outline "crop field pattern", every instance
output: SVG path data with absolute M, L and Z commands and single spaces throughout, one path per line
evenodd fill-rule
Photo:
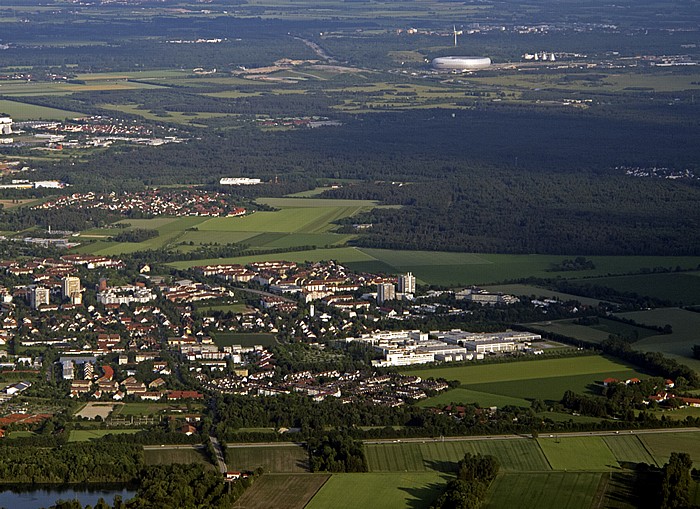
M 234 505 L 234 509 L 303 509 L 328 480 L 330 476 L 321 474 L 296 474 L 292 475 L 266 474 L 255 482 Z
M 308 455 L 304 447 L 299 446 L 269 447 L 229 447 L 227 452 L 229 457 L 228 466 L 235 470 L 254 470 L 261 466 L 266 472 L 281 473 L 299 473 L 308 472 Z
M 551 472 L 549 473 L 512 474 L 499 475 L 492 485 L 489 491 L 489 497 L 484 507 L 490 509 L 516 508 L 521 509 L 588 509 L 592 506 L 604 473 L 573 473 Z

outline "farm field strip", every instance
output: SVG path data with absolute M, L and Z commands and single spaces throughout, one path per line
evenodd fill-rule
M 104 436 L 112 434 L 116 435 L 121 434 L 133 434 L 142 430 L 138 429 L 95 429 L 93 430 L 72 430 L 71 429 L 68 442 L 81 442 L 104 437 Z
M 425 369 L 406 370 L 407 374 L 425 377 L 444 378 L 448 380 L 457 380 L 463 384 L 477 384 L 489 382 L 500 382 L 530 380 L 554 377 L 582 375 L 603 375 L 628 369 L 633 371 L 632 367 L 599 355 L 536 360 L 513 363 L 493 364 L 478 364 L 453 367 L 441 367 Z
M 462 387 L 450 389 L 432 397 L 421 400 L 418 404 L 419 407 L 440 407 L 448 405 L 452 403 L 464 404 L 477 403 L 482 407 L 488 407 L 493 406 L 502 407 L 508 405 L 523 407 L 528 407 L 530 402 L 522 398 L 518 398 L 482 391 L 474 390 Z
M 259 467 L 263 467 L 265 472 L 280 473 L 301 473 L 308 472 L 308 454 L 303 446 L 297 446 L 295 447 L 232 447 L 228 449 L 228 455 L 229 459 L 228 464 L 229 468 L 236 470 L 254 470 Z
M 310 501 L 322 488 L 331 476 L 324 474 L 265 474 L 252 485 L 232 507 L 236 509 L 304 509 Z
M 633 435 L 622 435 L 613 437 L 604 437 L 603 440 L 615 457 L 619 462 L 644 463 L 661 466 L 657 464 L 655 459 L 648 450 L 639 436 Z
M 505 474 L 498 476 L 490 488 L 488 497 L 484 507 L 490 509 L 514 508 L 523 509 L 588 509 L 592 506 L 604 473 L 575 473 L 551 472 L 546 473 Z
M 639 437 L 646 448 L 656 460 L 657 465 L 662 465 L 666 463 L 670 456 L 671 452 L 685 452 L 689 454 L 693 460 L 694 468 L 700 468 L 700 431 L 692 433 L 672 433 L 646 434 Z
M 554 438 L 537 439 L 542 450 L 553 470 L 580 471 L 608 471 L 618 467 L 618 461 L 606 444 L 602 437 L 576 437 L 558 436 Z
M 538 471 L 551 470 L 537 442 L 532 440 L 496 440 L 492 441 L 480 440 L 450 441 L 444 442 L 428 439 L 423 443 L 367 444 L 365 449 L 371 472 L 411 472 L 434 471 L 450 473 L 456 469 L 457 462 L 464 457 L 465 453 L 491 455 L 496 457 L 505 471 Z
M 333 474 L 307 505 L 306 509 L 356 509 L 360 507 L 390 509 L 404 509 L 408 507 L 415 509 L 426 509 L 442 490 L 447 478 L 437 473 L 431 472 L 421 473 L 383 473 Z M 266 507 L 277 507 L 271 504 Z

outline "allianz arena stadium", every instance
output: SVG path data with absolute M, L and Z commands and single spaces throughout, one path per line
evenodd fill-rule
M 436 70 L 464 71 L 482 69 L 489 67 L 491 64 L 491 59 L 487 57 L 474 57 L 452 56 L 433 58 L 431 65 Z

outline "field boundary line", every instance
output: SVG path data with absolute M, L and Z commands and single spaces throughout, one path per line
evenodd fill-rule
M 325 480 L 313 494 L 308 500 L 304 506 L 305 509 L 313 500 L 314 499 L 329 480 L 331 478 L 332 474 L 328 474 Z
M 601 477 L 596 491 L 594 494 L 594 498 L 593 503 L 591 507 L 601 508 L 604 501 L 605 501 L 605 497 L 610 480 L 611 477 L 611 473 L 604 473 Z M 596 504 L 596 497 L 599 497 Z M 600 488 L 602 484 L 602 489 Z

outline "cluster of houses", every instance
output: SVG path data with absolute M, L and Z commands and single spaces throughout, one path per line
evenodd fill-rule
M 435 393 L 449 388 L 447 382 L 432 380 L 423 380 L 419 377 L 396 374 L 379 375 L 371 372 L 340 372 L 336 370 L 321 372 L 301 371 L 278 377 L 274 371 L 274 359 L 272 354 L 264 350 L 256 351 L 257 357 L 254 364 L 261 370 L 249 375 L 245 368 L 221 377 L 214 377 L 203 374 L 198 375 L 198 379 L 208 389 L 228 394 L 259 396 L 275 396 L 284 394 L 299 393 L 306 395 L 316 401 L 321 401 L 327 398 L 337 398 L 344 403 L 348 403 L 361 401 L 384 406 L 401 406 L 408 400 L 418 400 L 428 397 L 428 393 Z
M 77 209 L 92 209 L 103 210 L 124 215 L 136 212 L 151 216 L 199 216 L 228 217 L 246 215 L 246 209 L 230 204 L 228 196 L 221 193 L 191 189 L 187 190 L 156 190 L 131 193 L 75 193 L 50 199 L 33 208 L 46 210 L 72 208 Z

